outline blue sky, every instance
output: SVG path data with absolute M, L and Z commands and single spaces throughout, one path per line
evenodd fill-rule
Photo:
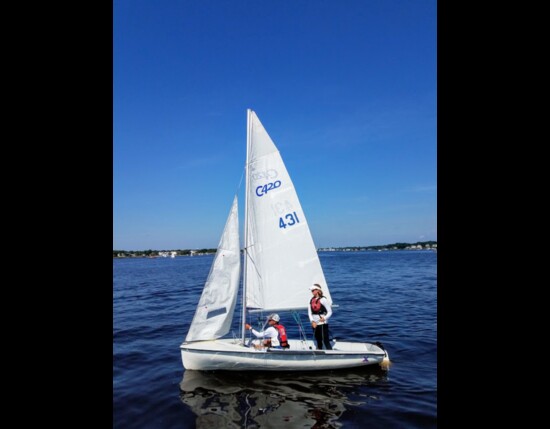
M 437 240 L 437 149 L 436 0 L 329 0 L 192 0 L 114 0 L 113 81 L 113 248 L 123 250 L 216 248 L 236 191 L 244 208 L 244 185 L 239 186 L 244 169 L 246 145 L 246 108 L 253 108 L 277 146 L 293 180 L 317 247 L 354 246 Z

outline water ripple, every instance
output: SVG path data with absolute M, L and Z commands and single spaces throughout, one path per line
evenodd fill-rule
M 437 427 L 437 254 L 432 252 L 321 252 L 320 257 L 336 308 L 330 326 L 332 336 L 338 340 L 381 341 L 388 350 L 393 364 L 389 372 L 373 368 L 295 374 L 227 373 L 207 373 L 183 370 L 178 346 L 186 335 L 212 261 L 212 256 L 145 259 L 118 259 L 113 261 L 113 427 L 128 428 L 157 427 L 167 428 L 248 427 L 362 428 L 368 426 L 389 428 L 411 427 L 426 428 Z M 302 318 L 307 336 L 312 336 L 305 313 Z M 239 321 L 236 317 L 232 331 L 239 332 Z M 289 334 L 298 335 L 298 329 L 291 327 L 289 321 Z

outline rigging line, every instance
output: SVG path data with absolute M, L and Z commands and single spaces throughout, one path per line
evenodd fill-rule
M 267 324 L 268 326 L 269 319 L 267 317 L 269 316 L 266 316 L 266 317 L 263 323 L 262 327 L 262 331 L 266 332 L 265 331 Z M 263 313 L 262 311 L 261 314 L 260 312 L 262 318 L 264 318 Z
M 302 324 L 302 321 L 299 314 L 295 311 L 292 312 L 292 317 L 294 317 L 294 320 L 298 326 L 298 330 L 300 333 L 300 337 L 303 337 L 304 341 L 308 342 L 307 341 L 306 332 L 305 334 L 304 328 Z
M 260 273 L 254 260 L 248 251 L 248 248 L 245 247 L 244 250 L 246 252 L 247 260 L 249 259 L 252 264 L 254 267 L 256 273 L 261 280 L 262 278 L 262 277 Z M 252 247 L 251 245 L 250 247 Z
M 243 184 L 243 179 L 245 175 L 246 171 L 246 164 L 245 167 L 243 169 L 239 183 L 235 192 L 235 194 L 239 194 L 238 193 L 241 188 L 242 182 Z
M 251 325 L 255 325 L 254 328 L 255 329 L 259 331 L 264 331 L 268 320 L 264 318 L 263 314 L 263 310 L 260 310 L 257 315 L 256 318 L 255 322 L 251 321 Z
M 297 312 L 293 311 L 291 313 L 298 327 L 299 333 L 300 338 L 303 338 L 303 341 L 307 341 L 307 339 L 304 332 L 300 317 L 299 316 Z
M 260 332 L 262 332 L 265 334 L 261 337 L 256 337 L 256 335 L 253 336 L 251 331 L 252 330 L 248 331 L 248 335 L 250 338 L 248 347 L 252 346 L 255 339 L 258 339 L 260 342 L 260 344 L 263 344 L 263 340 L 267 338 L 266 336 L 265 329 L 268 319 L 266 319 L 260 329 L 256 329 Z M 263 312 L 260 312 L 256 320 L 256 327 L 259 327 L 261 322 L 264 318 L 263 316 Z
M 307 347 L 308 341 L 307 334 L 306 334 L 299 314 L 295 311 L 293 311 L 292 314 L 298 326 L 298 328 L 300 332 L 300 336 L 303 337 L 303 341 Z M 312 352 L 314 355 L 313 348 L 309 347 Z

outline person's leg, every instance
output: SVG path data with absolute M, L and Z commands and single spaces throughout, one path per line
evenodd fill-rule
M 317 348 L 318 350 L 322 350 L 323 346 L 322 329 L 322 325 L 317 325 L 314 331 L 315 338 L 317 343 Z
M 322 325 L 323 335 L 323 340 L 325 347 L 326 350 L 332 350 L 332 347 L 330 343 L 329 329 L 328 324 L 324 324 Z

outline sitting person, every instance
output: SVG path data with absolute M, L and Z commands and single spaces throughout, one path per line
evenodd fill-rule
M 245 328 L 253 333 L 257 338 L 264 338 L 261 344 L 257 346 L 255 344 L 255 348 L 269 347 L 274 348 L 281 348 L 285 349 L 289 348 L 285 327 L 279 323 L 280 319 L 279 314 L 271 314 L 268 318 L 269 327 L 263 331 L 259 332 L 252 328 L 250 324 L 245 324 Z

